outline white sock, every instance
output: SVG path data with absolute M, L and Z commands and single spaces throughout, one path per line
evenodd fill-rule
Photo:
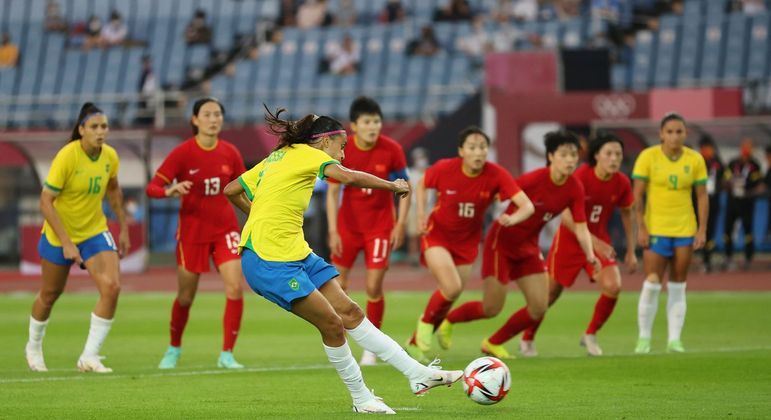
M 109 333 L 113 320 L 103 319 L 92 313 L 91 318 L 90 328 L 86 344 L 81 357 L 93 357 L 97 356 L 108 333 Z
M 683 328 L 685 319 L 687 306 L 686 301 L 686 282 L 675 282 L 669 281 L 667 286 L 668 290 L 667 310 L 668 326 L 668 341 L 680 340 L 681 333 Z
M 346 330 L 349 336 L 366 350 L 373 352 L 382 360 L 388 363 L 401 372 L 409 379 L 419 379 L 426 375 L 430 374 L 430 369 L 410 357 L 402 347 L 397 344 L 394 340 L 375 327 L 366 317 L 356 328 Z
M 353 400 L 354 404 L 360 404 L 373 399 L 374 397 L 365 384 L 363 378 L 360 368 L 353 357 L 347 342 L 339 347 L 331 347 L 323 345 L 329 361 L 334 366 L 350 393 Z
M 48 322 L 48 320 L 44 321 L 39 321 L 30 316 L 29 325 L 29 336 L 27 346 L 27 350 L 33 351 L 42 352 L 42 344 Z
M 652 329 L 658 307 L 658 299 L 662 286 L 658 283 L 653 283 L 648 281 L 644 281 L 638 304 L 638 316 L 639 338 L 644 339 L 651 339 Z

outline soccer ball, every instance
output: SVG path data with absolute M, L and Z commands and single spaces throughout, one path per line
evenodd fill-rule
M 480 357 L 469 364 L 464 370 L 463 385 L 464 391 L 469 398 L 478 404 L 487 405 L 496 404 L 504 398 L 510 389 L 511 385 L 511 376 L 508 367 L 500 360 L 494 357 Z

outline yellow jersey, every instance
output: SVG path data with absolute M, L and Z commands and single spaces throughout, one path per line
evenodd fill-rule
M 688 237 L 696 235 L 697 224 L 692 197 L 692 188 L 696 185 L 705 185 L 708 177 L 705 161 L 701 155 L 692 149 L 684 147 L 682 155 L 676 160 L 672 160 L 665 155 L 660 145 L 656 145 L 647 148 L 641 152 L 635 163 L 632 178 L 647 182 L 646 195 L 645 223 L 649 234 L 658 236 L 679 237 Z
M 327 165 L 340 163 L 322 151 L 305 144 L 297 144 L 276 150 L 251 169 L 243 174 L 238 179 L 252 203 L 250 213 L 243 229 L 239 249 L 246 247 L 257 253 L 260 258 L 267 261 L 281 262 L 300 261 L 307 257 L 312 251 L 304 238 L 303 229 L 303 215 L 310 202 L 316 177 L 324 179 L 324 170 Z
M 81 146 L 81 142 L 78 140 L 70 142 L 59 151 L 52 163 L 43 187 L 57 195 L 53 205 L 68 235 L 74 244 L 78 244 L 108 229 L 107 228 L 106 218 L 102 209 L 102 203 L 109 180 L 117 176 L 119 167 L 119 159 L 115 149 L 105 144 L 96 160 L 87 155 Z M 61 246 L 61 241 L 46 220 L 42 232 L 53 246 Z

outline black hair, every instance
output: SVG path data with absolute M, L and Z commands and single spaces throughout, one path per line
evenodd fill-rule
M 222 114 L 224 119 L 225 113 L 225 109 L 221 102 L 217 98 L 211 97 L 204 97 L 195 101 L 192 110 L 192 115 L 196 117 L 199 113 L 202 106 L 209 102 L 213 102 L 219 105 Z M 192 123 L 192 117 L 190 122 L 192 129 L 194 135 L 197 135 L 199 130 L 197 126 Z
M 684 117 L 679 114 L 674 112 L 670 112 L 663 117 L 660 124 L 660 129 L 664 129 L 662 128 L 670 121 L 680 121 L 685 127 L 686 123 Z
M 87 120 L 92 116 L 98 114 L 103 114 L 103 111 L 99 108 L 95 106 L 92 102 L 85 102 L 82 106 L 76 123 L 72 131 L 70 138 L 68 142 L 82 139 L 79 129 L 80 126 L 84 125 Z
M 274 114 L 263 104 L 266 110 L 265 119 L 268 124 L 268 130 L 273 134 L 279 137 L 278 143 L 274 149 L 275 151 L 287 146 L 291 146 L 295 144 L 305 144 L 314 143 L 320 139 L 313 139 L 314 135 L 335 131 L 344 130 L 343 124 L 333 118 L 326 116 L 319 116 L 312 114 L 307 115 L 296 121 L 280 119 L 280 114 L 287 111 L 285 108 L 278 108 Z
M 579 140 L 576 134 L 566 130 L 563 129 L 546 133 L 544 137 L 544 142 L 546 149 L 546 162 L 548 167 L 551 163 L 547 155 L 555 153 L 558 148 L 563 145 L 570 144 L 575 145 L 576 150 L 580 150 L 580 145 Z
M 714 148 L 716 147 L 716 145 L 713 139 L 710 135 L 707 134 L 703 134 L 700 139 L 698 143 L 699 147 L 710 146 Z
M 771 144 L 770 144 L 765 147 L 765 154 L 771 154 Z
M 601 131 L 590 141 L 588 151 L 588 155 L 587 159 L 590 166 L 594 167 L 597 163 L 595 155 L 601 150 L 604 145 L 608 143 L 615 142 L 621 146 L 623 155 L 624 144 L 622 140 L 614 134 L 603 131 Z
M 358 96 L 351 104 L 349 112 L 349 117 L 351 122 L 354 124 L 361 115 L 377 115 L 383 120 L 383 115 L 379 104 L 372 98 L 365 96 Z
M 466 139 L 471 135 L 476 134 L 481 135 L 485 140 L 488 147 L 492 143 L 489 137 L 479 126 L 472 125 L 465 128 L 459 133 L 458 138 L 458 147 L 462 148 L 465 143 Z

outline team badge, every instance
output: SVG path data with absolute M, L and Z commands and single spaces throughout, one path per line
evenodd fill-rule
M 684 167 L 684 171 L 686 174 L 689 173 L 690 168 L 689 165 L 685 165 Z
M 288 283 L 289 287 L 294 291 L 295 291 L 299 290 L 300 286 L 298 281 L 294 278 L 292 278 Z
M 110 172 L 110 164 L 108 163 L 106 164 L 105 165 L 105 172 L 108 173 Z

